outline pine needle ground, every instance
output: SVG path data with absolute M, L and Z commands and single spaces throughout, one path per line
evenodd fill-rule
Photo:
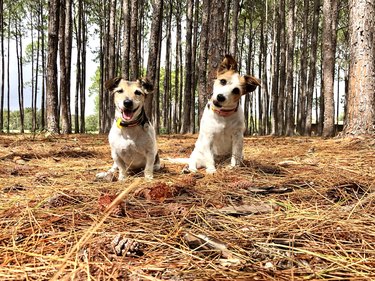
M 114 179 L 95 181 L 95 174 L 106 170 L 111 166 L 110 152 L 106 135 L 86 135 L 60 136 L 0 135 L 0 280 L 374 280 L 375 256 L 375 140 L 366 138 L 330 139 L 294 137 L 290 138 L 262 137 L 245 137 L 243 166 L 231 170 L 222 164 L 215 175 L 208 175 L 203 171 L 197 175 L 185 175 L 181 173 L 183 166 L 162 161 L 163 169 L 155 174 L 153 183 L 145 183 L 141 173 L 129 176 L 126 182 L 118 182 Z M 158 136 L 160 158 L 188 157 L 194 146 L 197 135 Z

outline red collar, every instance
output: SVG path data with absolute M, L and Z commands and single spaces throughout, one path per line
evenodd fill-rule
M 227 110 L 226 109 L 222 109 L 217 107 L 213 104 L 209 103 L 208 105 L 212 110 L 214 112 L 220 116 L 224 117 L 228 117 L 235 113 L 238 110 L 239 102 L 235 108 Z

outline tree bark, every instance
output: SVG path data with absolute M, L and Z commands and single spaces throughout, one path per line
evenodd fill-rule
M 324 82 L 323 86 L 324 100 L 324 108 L 323 137 L 330 137 L 334 136 L 334 114 L 335 110 L 334 105 L 334 76 L 335 64 L 336 42 L 336 36 L 338 9 L 338 5 L 337 0 L 323 0 L 323 31 L 322 38 L 323 50 L 322 48 L 323 56 L 322 66 L 323 72 L 323 78 Z
M 295 17 L 294 13 L 295 5 L 295 0 L 289 0 L 288 11 L 288 18 L 287 27 L 288 31 L 287 54 L 287 76 L 286 81 L 287 79 L 286 100 L 286 114 L 285 118 L 286 128 L 286 135 L 290 136 L 294 134 L 294 125 L 295 121 L 294 114 L 293 86 L 294 76 L 294 52 L 295 36 L 294 27 Z
M 315 87 L 316 73 L 316 61 L 318 45 L 317 38 L 318 38 L 319 24 L 320 4 L 320 0 L 314 0 L 314 7 L 313 20 L 311 34 L 311 46 L 310 51 L 309 72 L 308 83 L 306 97 L 306 118 L 305 129 L 304 131 L 305 135 L 311 136 L 312 118 L 312 110 L 314 91 Z M 317 123 L 319 120 L 314 121 Z
M 375 135 L 375 43 L 375 0 L 349 0 L 349 9 L 350 13 L 349 18 L 350 52 L 349 86 L 346 123 L 344 127 L 344 134 L 349 135 Z
M 185 63 L 185 67 L 184 98 L 183 115 L 182 126 L 180 132 L 183 134 L 190 132 L 190 118 L 191 102 L 192 102 L 191 98 L 192 84 L 191 86 L 192 76 L 192 44 L 191 40 L 192 38 L 193 18 L 193 14 L 194 0 L 188 0 L 187 4 L 186 35 Z
M 286 48 L 285 25 L 285 0 L 280 0 L 279 5 L 279 9 L 280 27 L 281 25 L 280 32 L 280 62 L 279 83 L 279 87 L 278 108 L 277 113 L 278 111 L 278 127 L 277 125 L 278 131 L 275 133 L 278 135 L 283 135 L 285 131 L 284 120 L 285 122 L 285 93 L 286 71 Z
M 48 51 L 47 74 L 47 101 L 46 105 L 47 113 L 47 130 L 50 132 L 57 133 L 59 132 L 58 119 L 58 88 L 57 81 L 56 77 L 58 76 L 57 69 L 58 42 L 59 15 L 59 0 L 50 0 L 48 5 L 49 9 L 48 30 Z
M 60 8 L 59 43 L 59 47 L 60 79 L 60 101 L 61 119 L 60 117 L 61 123 L 61 133 L 65 134 L 69 133 L 68 101 L 67 100 L 67 89 L 69 86 L 67 83 L 67 75 L 66 56 L 65 58 L 66 50 L 66 40 L 65 36 L 66 30 L 66 10 L 65 1 L 60 0 Z
M 209 26 L 210 10 L 210 0 L 203 0 L 202 5 L 202 19 L 200 39 L 200 48 L 199 61 L 198 68 L 199 66 L 198 85 L 198 118 L 200 122 L 202 116 L 205 105 L 207 101 L 207 71 L 208 49 L 209 40 L 208 35 Z
M 163 0 L 154 0 L 152 4 L 153 10 L 152 14 L 151 31 L 149 42 L 149 52 L 147 64 L 147 77 L 150 82 L 154 85 L 154 91 L 146 97 L 146 101 L 145 108 L 146 114 L 151 121 L 153 118 L 153 103 L 158 102 L 155 98 L 155 92 L 157 80 L 156 79 L 158 69 L 157 68 L 157 61 L 159 56 L 160 50 L 159 45 L 160 47 L 159 41 L 161 41 L 161 24 L 162 20 Z M 127 0 L 124 0 L 125 3 Z
M 130 53 L 130 23 L 131 19 L 130 6 L 130 0 L 123 0 L 123 4 L 124 24 L 123 28 L 124 28 L 123 52 L 122 59 L 122 75 L 126 81 L 129 79 L 129 73 L 130 63 L 129 59 Z
M 238 28 L 238 24 L 239 8 L 240 4 L 239 1 L 241 0 L 232 0 L 232 27 L 230 33 L 230 54 L 236 58 L 238 61 L 238 56 L 237 52 L 238 48 L 237 48 Z
M 130 72 L 129 79 L 133 81 L 137 79 L 139 74 L 139 70 L 138 53 L 139 52 L 137 39 L 138 33 L 138 0 L 131 0 L 131 20 L 130 24 L 131 28 L 130 49 Z

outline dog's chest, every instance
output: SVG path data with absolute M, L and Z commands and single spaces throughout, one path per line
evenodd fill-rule
M 129 130 L 119 130 L 121 131 L 116 130 L 111 134 L 109 136 L 109 141 L 111 146 L 116 152 L 118 154 L 122 156 L 127 156 L 131 157 L 137 154 L 145 154 L 141 152 L 144 152 L 151 143 L 149 135 L 140 128 L 133 128 Z

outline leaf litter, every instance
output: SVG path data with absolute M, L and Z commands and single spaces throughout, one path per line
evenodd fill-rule
M 110 152 L 106 135 L 43 136 L 19 135 L 0 135 L 0 280 L 274 280 L 373 280 L 375 263 L 375 206 L 374 202 L 375 174 L 375 147 L 373 139 L 365 138 L 329 139 L 296 137 L 288 138 L 266 137 L 245 137 L 243 165 L 231 171 L 220 165 L 215 175 L 207 175 L 203 170 L 195 175 L 182 173 L 184 165 L 163 162 L 162 171 L 155 173 L 153 182 L 145 182 L 141 173 L 131 176 L 124 182 L 118 182 L 115 174 L 104 181 L 96 181 L 95 174 L 107 170 L 111 165 Z M 197 135 L 158 136 L 161 158 L 189 157 Z

